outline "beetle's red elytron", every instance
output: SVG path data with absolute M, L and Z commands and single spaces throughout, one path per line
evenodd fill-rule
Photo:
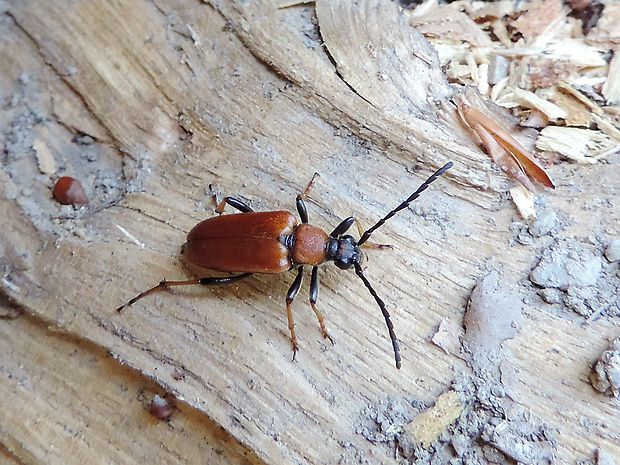
M 293 301 L 298 293 L 302 283 L 304 265 L 312 266 L 310 289 L 310 303 L 319 321 L 323 336 L 333 342 L 326 330 L 322 315 L 316 307 L 319 286 L 318 266 L 327 261 L 333 261 L 337 267 L 343 270 L 353 268 L 371 294 L 382 311 L 392 343 L 397 369 L 401 368 L 401 360 L 397 338 L 387 308 L 363 273 L 362 264 L 364 254 L 360 248 L 370 238 L 371 234 L 397 213 L 406 208 L 433 182 L 453 165 L 451 161 L 431 176 L 409 197 L 363 234 L 355 217 L 345 218 L 329 235 L 320 229 L 308 224 L 308 214 L 304 200 L 315 178 L 311 180 L 304 193 L 297 196 L 296 205 L 302 223 L 298 224 L 293 214 L 287 211 L 255 212 L 246 203 L 230 197 L 224 198 L 215 210 L 221 215 L 227 203 L 242 213 L 214 217 L 201 222 L 189 232 L 184 250 L 188 262 L 195 269 L 239 273 L 233 276 L 223 277 L 207 277 L 183 281 L 162 281 L 156 286 L 138 295 L 117 309 L 119 313 L 126 307 L 154 292 L 174 286 L 199 285 L 209 286 L 234 283 L 255 273 L 274 274 L 297 268 L 297 275 L 287 294 L 286 307 L 294 359 L 298 349 L 291 307 Z M 362 237 L 357 241 L 345 232 L 356 222 Z

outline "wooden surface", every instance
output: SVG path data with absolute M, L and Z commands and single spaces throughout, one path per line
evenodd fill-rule
M 3 290 L 24 313 L 0 322 L 2 407 L 0 441 L 10 463 L 135 463 L 397 463 L 392 444 L 371 442 L 360 431 L 370 421 L 368 411 L 387 400 L 431 405 L 466 365 L 460 357 L 448 355 L 429 341 L 443 319 L 460 325 L 475 280 L 498 268 L 507 283 L 524 282 L 551 239 L 524 246 L 515 243 L 511 227 L 518 215 L 503 193 L 514 184 L 479 149 L 459 122 L 449 100 L 457 91 L 445 81 L 430 45 L 405 23 L 394 4 L 385 1 L 331 2 L 281 9 L 273 2 L 93 2 L 10 2 L 0 21 L 0 93 L 6 108 L 0 117 L 8 154 L 1 174 L 1 198 Z M 255 277 L 229 287 L 181 290 L 144 299 L 119 317 L 116 307 L 163 279 L 186 279 L 178 252 L 193 224 L 213 214 L 214 196 L 238 196 L 257 210 L 290 209 L 314 172 L 321 173 L 309 197 L 310 221 L 328 231 L 352 213 L 367 227 L 411 193 L 429 174 L 450 159 L 456 166 L 428 190 L 415 206 L 391 220 L 372 239 L 394 245 L 394 250 L 368 252 L 367 275 L 390 310 L 402 347 L 403 369 L 397 372 L 381 313 L 354 273 L 322 267 L 319 305 L 336 345 L 325 344 L 307 300 L 307 283 L 293 306 L 300 351 L 293 363 L 283 301 L 294 274 Z M 618 402 L 594 392 L 586 381 L 591 364 L 618 332 L 618 320 L 602 318 L 586 326 L 544 308 L 532 289 L 524 304 L 524 326 L 511 343 L 519 376 L 513 400 L 556 431 L 558 461 L 589 457 L 600 447 L 620 455 Z M 549 169 L 559 188 L 541 195 L 546 207 L 567 217 L 562 235 L 586 237 L 596 230 L 618 237 L 618 166 L 560 164 Z M 55 177 L 66 174 L 81 178 L 92 202 L 79 211 L 57 205 L 50 194 Z M 169 423 L 158 423 L 143 410 L 143 398 L 169 391 L 179 399 L 180 411 Z M 50 153 L 57 168 L 43 170 L 41 159 Z M 313 21 L 318 21 L 329 57 L 316 36 Z

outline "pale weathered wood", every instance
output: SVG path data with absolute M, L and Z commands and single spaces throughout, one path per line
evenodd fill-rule
M 31 338 L 47 337 L 38 320 L 73 335 L 28 351 L 25 345 L 11 355 L 11 368 L 17 369 L 20 357 L 42 359 L 39 376 L 66 369 L 68 347 L 84 339 L 99 359 L 105 351 L 166 389 L 203 414 L 265 463 L 350 463 L 360 461 L 397 463 L 390 444 L 371 444 L 358 430 L 370 421 L 364 409 L 387 398 L 430 403 L 451 384 L 455 371 L 466 370 L 463 361 L 428 343 L 443 318 L 460 323 L 471 287 L 488 269 L 500 268 L 509 283 L 526 279 L 548 237 L 531 246 L 512 245 L 515 211 L 499 194 L 513 184 L 485 157 L 459 123 L 447 96 L 453 91 L 442 79 L 428 45 L 420 56 L 403 54 L 375 64 L 356 48 L 380 50 L 423 43 L 421 36 L 409 35 L 390 2 L 318 2 L 315 20 L 325 25 L 340 77 L 310 30 L 314 5 L 279 9 L 274 2 L 91 2 L 13 2 L 2 39 L 2 94 L 15 100 L 0 121 L 26 140 L 12 143 L 9 162 L 0 174 L 0 212 L 10 226 L 2 238 L 5 291 L 33 316 L 16 323 Z M 457 165 L 412 208 L 400 214 L 376 234 L 375 240 L 393 244 L 396 250 L 370 251 L 367 274 L 390 309 L 403 351 L 403 370 L 396 371 L 381 314 L 356 276 L 325 266 L 319 305 L 337 345 L 324 344 L 307 300 L 307 284 L 294 305 L 300 348 L 297 363 L 292 363 L 283 300 L 293 275 L 256 277 L 227 288 L 183 290 L 143 300 L 119 317 L 114 308 L 160 280 L 187 277 L 177 258 L 186 233 L 198 221 L 213 214 L 213 194 L 239 196 L 258 210 L 293 208 L 295 198 L 315 172 L 321 173 L 309 198 L 311 221 L 328 230 L 353 212 L 368 226 L 413 191 L 427 175 L 450 158 Z M 588 367 L 617 331 L 617 323 L 604 319 L 582 329 L 572 321 L 540 310 L 530 289 L 524 328 L 512 343 L 521 376 L 516 401 L 559 431 L 557 455 L 563 460 L 590 455 L 596 446 L 618 452 L 618 414 L 613 402 L 596 394 L 586 383 Z M 582 167 L 575 187 L 572 165 L 551 167 L 559 189 L 543 196 L 549 207 L 571 217 L 563 233 L 585 237 L 594 229 L 620 236 L 615 203 L 598 202 L 601 185 L 616 200 L 620 175 L 604 166 Z M 107 463 L 117 460 L 107 441 L 117 437 L 124 461 L 142 462 L 147 455 L 132 440 L 148 434 L 142 409 L 127 395 L 87 416 L 102 437 L 95 454 Z M 50 200 L 53 177 L 41 174 L 31 148 L 35 139 L 50 149 L 59 172 L 83 177 L 92 203 L 77 213 Z M 2 431 L 4 446 L 26 463 L 54 462 L 45 452 L 58 430 L 53 418 L 44 417 L 39 434 L 24 430 L 15 416 Z M 94 398 L 140 375 L 116 370 L 110 361 L 80 376 L 116 379 L 90 385 Z M 409 101 L 426 94 L 418 87 L 406 95 L 408 65 L 424 76 L 427 101 Z M 27 393 L 46 399 L 64 383 L 53 382 Z M 77 132 L 91 135 L 96 144 L 82 147 L 70 141 Z M 57 452 L 58 463 L 81 463 L 79 454 Z M 120 433 L 103 420 L 113 412 L 124 422 Z M 189 463 L 205 460 L 200 453 L 183 458 Z M 362 71 L 374 77 L 357 81 L 352 76 Z M 337 49 L 347 37 L 353 50 Z M 15 437 L 28 447 L 11 448 Z M 372 73 L 381 70 L 389 78 L 386 82 Z M 79 376 L 66 381 L 73 386 L 81 384 Z M 150 436 L 148 445 L 166 441 Z M 233 444 L 231 458 L 243 447 Z M 347 27 L 333 27 L 339 17 Z M 68 419 L 71 408 L 58 412 Z
M 68 334 L 59 333 L 47 328 L 34 318 L 25 315 L 3 322 L 0 326 L 0 349 L 3 355 L 1 369 L 7 376 L 0 378 L 2 421 L 0 428 L 3 445 L 25 464 L 47 463 L 59 464 L 74 463 L 205 463 L 240 464 L 261 463 L 252 452 L 240 446 L 214 422 L 182 403 L 170 421 L 158 421 L 145 410 L 154 394 L 162 394 L 161 388 L 131 368 L 121 366 L 102 348 Z

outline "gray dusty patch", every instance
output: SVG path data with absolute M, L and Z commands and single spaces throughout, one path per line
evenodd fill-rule
M 465 333 L 462 337 L 462 350 L 460 355 L 467 363 L 471 371 L 458 374 L 453 382 L 452 389 L 439 396 L 434 406 L 421 404 L 413 400 L 403 404 L 390 399 L 371 405 L 364 411 L 365 424 L 356 431 L 374 443 L 395 443 L 402 463 L 429 464 L 459 463 L 476 464 L 519 462 L 542 464 L 554 462 L 555 440 L 552 429 L 530 412 L 513 400 L 517 394 L 514 385 L 517 379 L 516 360 L 513 353 L 505 347 L 505 341 L 515 337 L 520 329 L 524 298 L 512 287 L 503 282 L 500 273 L 493 271 L 479 281 L 472 293 L 464 319 Z M 444 323 L 432 340 L 443 348 L 444 334 L 447 330 Z
M 455 383 L 455 389 L 460 390 L 464 398 L 469 400 L 468 406 L 456 426 L 456 434 L 478 437 L 475 457 L 482 462 L 505 463 L 510 460 L 527 463 L 549 463 L 553 461 L 555 439 L 550 428 L 524 408 L 513 401 L 516 376 L 516 361 L 513 353 L 503 343 L 515 337 L 521 327 L 523 298 L 513 287 L 503 282 L 500 273 L 493 271 L 477 283 L 471 295 L 464 321 L 466 332 L 463 338 L 464 357 L 472 371 L 472 375 L 466 375 Z
M 620 315 L 620 308 L 618 302 L 618 295 L 620 291 L 620 279 L 618 275 L 618 263 L 615 259 L 618 254 L 618 248 L 617 241 L 611 241 L 606 248 L 599 242 L 592 243 L 573 239 L 562 238 L 557 240 L 549 247 L 543 251 L 541 259 L 530 275 L 530 281 L 540 288 L 540 295 L 547 303 L 554 304 L 560 303 L 581 316 L 592 319 L 601 315 L 614 316 Z

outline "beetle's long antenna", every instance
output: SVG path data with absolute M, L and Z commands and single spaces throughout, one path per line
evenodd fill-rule
M 385 319 L 389 334 L 393 347 L 397 370 L 401 368 L 401 361 L 399 345 L 390 316 L 389 312 L 388 312 L 384 303 L 373 288 L 370 283 L 364 275 L 361 267 L 358 263 L 354 263 L 356 273 L 362 280 L 369 291 L 376 301 L 380 308 Z
M 373 232 L 384 224 L 388 220 L 400 211 L 408 207 L 410 203 L 419 197 L 422 192 L 428 188 L 430 184 L 434 182 L 438 177 L 442 175 L 453 166 L 453 162 L 449 162 L 432 175 L 408 198 L 400 204 L 400 205 L 390 212 L 373 226 L 365 231 L 358 242 L 360 246 L 367 241 Z

